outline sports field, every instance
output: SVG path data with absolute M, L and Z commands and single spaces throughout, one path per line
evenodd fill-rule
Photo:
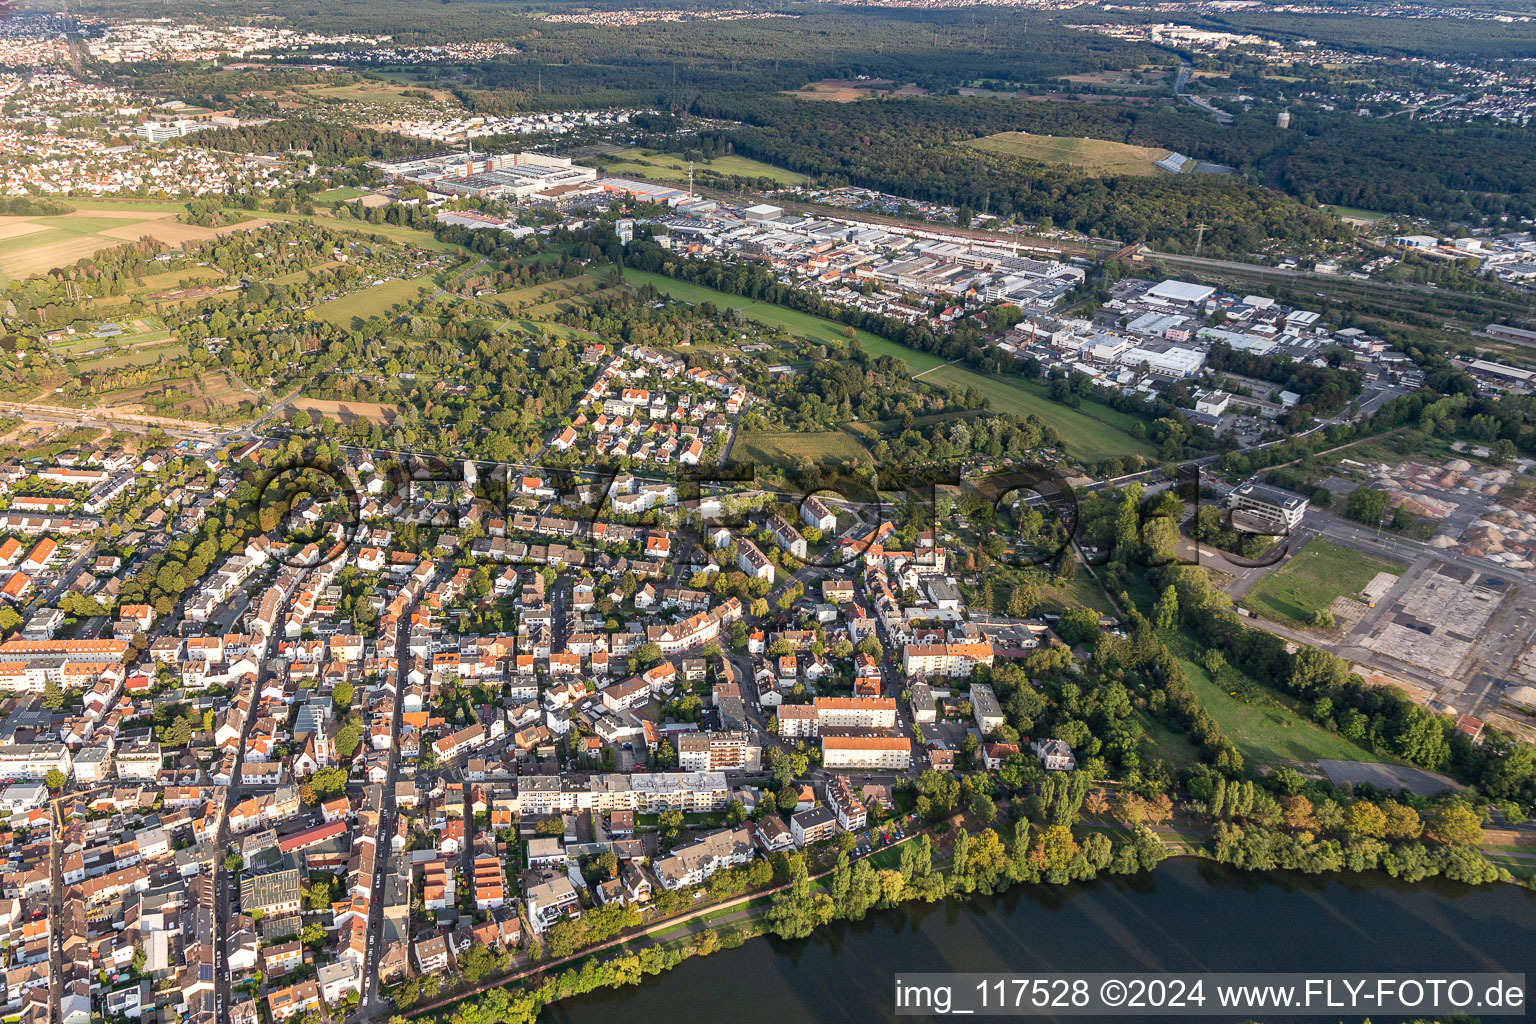
M 1169 155 L 1168 150 L 1093 139 L 1056 137 L 1019 132 L 1004 132 L 963 143 L 970 147 L 997 154 L 1024 158 L 1040 162 L 1071 165 L 1092 174 L 1109 175 L 1149 175 L 1158 173 L 1155 162 Z
M 263 221 L 257 217 L 219 230 L 184 224 L 175 219 L 184 209 L 183 204 L 167 204 L 69 200 L 78 209 L 60 216 L 0 216 L 0 284 L 76 262 L 101 250 L 150 237 L 169 245 L 180 245 L 187 241 L 210 239 L 228 231 L 259 226 Z
M 1262 617 L 1288 625 L 1305 626 L 1316 612 L 1330 607 L 1336 598 L 1358 595 L 1377 574 L 1384 572 L 1399 576 L 1406 570 L 1403 565 L 1354 550 L 1318 537 L 1313 539 L 1276 569 L 1267 573 L 1249 590 L 1240 603 Z
M 1096 403 L 1084 402 L 1081 408 L 1075 409 L 1049 399 L 1043 393 L 1020 382 L 990 378 L 959 366 L 944 366 L 923 376 L 921 381 L 945 388 L 973 388 L 988 398 L 993 411 L 1035 416 L 1057 431 L 1066 450 L 1079 460 L 1090 463 L 1137 454 L 1148 457 L 1155 456 L 1155 448 L 1132 435 L 1128 432 L 1135 421 L 1127 415 Z

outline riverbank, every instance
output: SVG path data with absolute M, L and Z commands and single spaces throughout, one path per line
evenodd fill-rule
M 794 903 L 795 881 L 790 881 L 670 919 L 553 961 L 534 965 L 412 1010 L 411 1019 L 451 1021 L 455 1024 L 495 1024 L 529 1021 L 560 1003 L 637 985 L 648 975 L 667 975 L 696 958 L 729 952 L 760 936 L 781 944 L 786 919 L 795 919 L 785 905 Z M 1155 841 L 1161 848 L 1150 870 L 1136 871 L 1135 860 L 1104 860 L 1088 872 L 1088 881 L 1017 881 L 1002 873 L 1003 846 L 986 846 L 990 829 L 977 834 L 975 848 L 968 833 L 961 851 L 957 833 L 951 846 L 930 850 L 931 834 L 924 832 L 906 839 L 924 841 L 900 859 L 903 876 L 915 866 L 922 873 L 908 882 L 906 901 L 883 907 L 871 905 L 844 915 L 851 889 L 860 884 L 854 865 L 840 878 L 834 868 L 806 878 L 801 898 L 810 904 L 823 900 L 823 916 L 798 933 L 817 943 L 829 931 L 919 909 L 945 906 L 968 913 L 1016 893 L 1055 905 L 1074 891 L 1101 884 L 1141 888 L 1171 864 L 1188 864 L 1263 886 L 1275 878 L 1306 879 L 1308 886 L 1368 884 L 1373 877 L 1403 889 L 1447 887 L 1468 892 L 1489 892 L 1494 885 L 1470 886 L 1433 877 L 1406 882 L 1379 871 L 1335 871 L 1312 874 L 1273 870 L 1255 871 L 1217 862 L 1207 844 L 1210 835 L 1160 826 Z M 1092 848 L 1090 837 L 1105 839 L 1114 832 L 1128 841 L 1114 848 L 1125 854 L 1139 838 L 1143 843 L 1153 830 L 1128 830 L 1090 825 L 1083 837 L 1085 851 Z M 978 876 L 971 856 L 998 858 L 990 874 Z M 938 887 L 919 885 L 926 880 L 938 880 Z
M 638 985 L 577 995 L 546 1007 L 542 1019 L 560 1024 L 608 1024 L 618 1016 L 688 1022 L 727 1011 L 735 1024 L 775 1024 L 787 1019 L 816 1024 L 896 1020 L 891 999 L 892 974 L 908 971 L 1290 971 L 1524 970 L 1525 952 L 1536 944 L 1536 893 L 1508 886 L 1471 887 L 1437 880 L 1410 885 L 1381 874 L 1311 876 L 1285 872 L 1252 873 L 1220 866 L 1205 858 L 1179 857 L 1148 873 L 1066 885 L 1019 885 L 1002 894 L 877 911 L 862 922 L 835 922 L 802 941 L 770 939 L 707 957 L 687 959 L 665 975 Z

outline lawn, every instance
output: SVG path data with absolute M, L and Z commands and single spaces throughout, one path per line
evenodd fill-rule
M 1378 573 L 1386 572 L 1399 576 L 1406 570 L 1403 565 L 1354 550 L 1318 537 L 1313 539 L 1277 568 L 1267 573 L 1248 592 L 1240 603 L 1258 615 L 1288 625 L 1305 626 L 1316 612 L 1330 607 L 1336 598 L 1358 595 Z
M 1132 417 L 1097 403 L 1084 402 L 1080 408 L 1074 409 L 1046 398 L 1042 388 L 1015 381 L 989 378 L 957 365 L 944 366 L 922 376 L 924 382 L 947 388 L 973 388 L 988 398 L 992 411 L 1036 416 L 1045 424 L 1055 429 L 1067 451 L 1083 462 L 1092 463 L 1133 454 L 1155 457 L 1155 448 L 1128 433 L 1135 421 Z
M 667 180 L 686 183 L 688 179 L 688 162 L 683 155 L 675 153 L 660 153 L 652 150 L 636 149 L 617 154 L 618 162 L 603 165 L 604 173 L 614 176 L 644 177 L 649 180 Z M 704 172 L 711 171 L 721 174 L 755 178 L 769 177 L 781 186 L 799 186 L 807 180 L 803 175 L 748 158 L 734 155 L 723 155 L 709 160 L 697 161 L 694 166 L 696 180 L 702 177 Z
M 1023 132 L 1004 132 L 963 143 L 969 147 L 996 154 L 1019 157 L 1045 163 L 1072 165 L 1089 173 L 1105 175 L 1151 175 L 1159 172 L 1154 163 L 1170 154 L 1166 149 L 1136 146 L 1103 140 L 1036 135 Z
M 1273 768 L 1289 765 L 1311 768 L 1320 759 L 1375 762 L 1388 760 L 1306 719 L 1273 692 L 1245 678 L 1235 692 L 1219 687 L 1204 668 L 1192 661 L 1180 657 L 1180 663 L 1199 702 L 1216 721 L 1251 765 Z M 1237 679 L 1236 670 L 1227 669 Z
M 408 304 L 431 294 L 435 288 L 434 275 L 428 274 L 416 278 L 391 280 L 320 304 L 313 311 L 316 316 L 344 328 L 351 327 L 354 318 L 363 320 L 383 315 L 398 304 Z

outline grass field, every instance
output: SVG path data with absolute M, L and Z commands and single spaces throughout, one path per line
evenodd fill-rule
M 1062 76 L 1061 80 L 1076 84 L 1130 91 L 1164 88 L 1170 75 L 1168 68 L 1148 65 L 1138 69 L 1107 70 L 1095 72 Z
M 588 273 L 576 277 L 510 289 L 487 298 L 490 303 L 504 310 L 510 315 L 516 311 L 526 310 L 558 302 L 571 296 L 593 291 L 599 282 L 596 275 Z
M 1199 702 L 1216 721 L 1250 764 L 1274 768 L 1287 765 L 1312 767 L 1320 759 L 1375 762 L 1387 760 L 1304 718 L 1272 692 L 1250 681 L 1243 686 L 1241 698 L 1217 685 L 1206 670 L 1194 662 L 1181 658 L 1180 663 Z
M 1085 402 L 1081 408 L 1073 409 L 1045 397 L 1042 390 L 1033 389 L 1020 382 L 990 378 L 959 366 L 945 366 L 921 377 L 924 382 L 947 388 L 972 387 L 987 397 L 993 410 L 1021 415 L 1033 414 L 1057 431 L 1065 448 L 1076 458 L 1089 463 L 1135 454 L 1151 457 L 1156 452 L 1151 445 L 1131 435 L 1128 430 L 1135 421 L 1127 415 L 1098 404 Z
M 1403 565 L 1373 556 L 1318 538 L 1313 539 L 1278 568 L 1266 574 L 1249 590 L 1240 603 L 1262 617 L 1293 626 L 1305 626 L 1315 612 L 1330 607 L 1337 597 L 1358 595 L 1377 573 L 1386 572 L 1399 576 L 1406 570 Z
M 816 432 L 778 431 L 744 431 L 739 434 L 732 450 L 732 460 L 749 460 L 763 470 L 782 468 L 797 459 L 804 458 L 812 461 L 858 459 L 866 466 L 874 462 L 871 453 L 848 432 L 840 429 Z
M 1106 615 L 1114 615 L 1114 608 L 1101 588 L 1090 575 L 1086 568 L 1079 563 L 1074 580 L 1039 586 L 1040 612 L 1059 614 L 1085 606 Z
M 604 165 L 604 171 L 611 175 L 641 177 L 651 180 L 666 180 L 686 183 L 688 176 L 688 162 L 683 155 L 675 153 L 660 153 L 652 150 L 636 149 L 617 154 L 618 162 Z M 803 175 L 748 158 L 734 155 L 721 155 L 709 160 L 695 162 L 696 179 L 702 172 L 711 171 L 721 174 L 756 178 L 767 177 L 784 186 L 802 185 L 806 179 Z
M 1344 206 L 1323 206 L 1324 210 L 1331 212 L 1343 219 L 1362 221 L 1372 223 L 1385 219 L 1388 215 L 1384 213 Z
M 1102 140 L 1045 136 L 1021 132 L 1004 132 L 967 142 L 967 146 L 996 154 L 1019 157 L 1045 163 L 1067 164 L 1091 173 L 1105 175 L 1151 175 L 1159 172 L 1154 163 L 1170 154 L 1167 149 L 1149 148 Z
M 398 304 L 410 303 L 431 294 L 435 288 L 434 276 L 429 274 L 410 279 L 391 280 L 321 304 L 313 309 L 316 316 L 341 327 L 351 327 L 354 318 L 363 320 L 384 314 Z
M 1175 773 L 1199 761 L 1199 750 L 1184 736 L 1176 732 L 1144 711 L 1136 711 L 1131 719 L 1139 730 L 1142 743 L 1142 752 L 1146 757 L 1163 760 Z
M 406 87 L 377 83 L 360 82 L 348 85 L 323 87 L 306 90 L 308 95 L 328 99 L 361 102 L 391 104 L 414 102 L 413 98 L 402 95 Z
M 185 208 L 180 204 L 165 204 L 70 201 L 78 209 L 62 216 L 0 217 L 0 284 L 69 264 L 102 250 L 150 237 L 169 245 L 179 245 L 188 241 L 210 239 L 228 231 L 258 226 L 263 222 L 257 218 L 219 230 L 180 223 L 174 218 Z
M 214 422 L 220 422 L 228 418 L 242 401 L 249 401 L 253 398 L 225 371 L 182 373 L 149 384 L 126 387 L 94 396 L 89 401 L 109 411 L 127 414 L 145 413 Z M 92 364 L 91 369 L 100 368 L 100 364 Z

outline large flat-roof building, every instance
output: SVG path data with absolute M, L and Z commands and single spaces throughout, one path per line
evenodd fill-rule
M 1217 293 L 1214 287 L 1173 280 L 1166 280 L 1149 289 L 1143 294 L 1146 298 L 1187 305 L 1197 305 L 1203 303 Z
M 1235 489 L 1227 497 L 1227 507 L 1233 511 L 1235 522 L 1255 528 L 1272 530 L 1277 533 L 1293 531 L 1301 522 L 1309 502 L 1307 498 L 1279 488 L 1251 481 Z
M 406 184 L 418 184 L 438 192 L 465 195 L 523 198 L 560 187 L 596 182 L 596 169 L 575 164 L 568 158 L 522 152 L 504 154 L 478 155 L 455 153 L 407 160 L 375 161 L 370 164 L 389 177 Z

